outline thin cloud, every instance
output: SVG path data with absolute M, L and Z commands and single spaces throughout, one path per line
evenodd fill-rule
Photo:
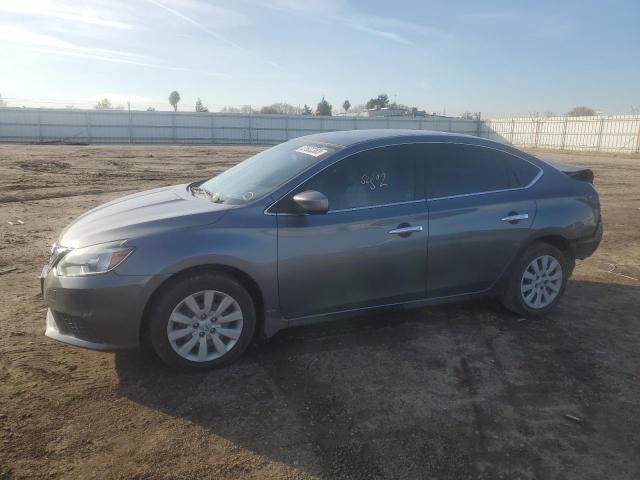
M 185 67 L 181 67 L 158 64 L 105 56 L 95 54 L 48 48 L 34 47 L 25 45 L 7 44 L 0 48 L 9 48 L 19 50 L 46 54 L 49 55 L 55 55 L 75 57 L 102 61 L 116 63 L 120 63 L 171 71 L 178 71 L 195 73 L 208 76 L 223 77 L 227 76 L 225 73 L 204 71 Z
M 4 2 L 0 3 L 0 11 L 16 14 L 50 17 L 79 23 L 112 28 L 130 30 L 136 28 L 133 24 L 119 20 L 106 18 L 104 12 L 95 12 L 97 15 L 88 15 L 80 13 L 76 13 L 73 9 L 76 5 L 65 5 L 61 2 L 52 2 L 44 0 L 23 0 L 19 2 Z
M 481 12 L 464 14 L 462 17 L 464 20 L 473 21 L 505 21 L 514 19 L 520 16 L 518 13 L 514 12 L 502 11 L 504 12 Z
M 221 42 L 234 48 L 235 49 L 254 56 L 259 56 L 257 53 L 239 45 L 218 32 L 195 20 L 189 16 L 175 9 L 157 1 L 158 0 L 145 0 L 149 3 L 164 10 L 190 24 L 200 30 L 212 36 Z M 276 63 L 269 60 L 263 60 L 267 63 L 273 66 L 278 67 Z
M 210 76 L 226 76 L 217 72 L 205 72 L 191 68 L 167 65 L 154 62 L 152 58 L 129 52 L 107 49 L 83 47 L 53 36 L 36 33 L 26 30 L 6 25 L 0 25 L 0 46 L 3 48 L 62 56 L 90 59 L 107 62 L 133 65 L 158 69 L 177 71 L 193 72 Z
M 41 47 L 73 51 L 88 54 L 113 57 L 134 58 L 144 58 L 143 56 L 137 55 L 131 52 L 97 48 L 93 48 L 80 46 L 50 35 L 42 34 L 9 25 L 0 25 L 0 41 L 5 42 L 8 44 Z
M 194 26 L 200 30 L 212 36 L 222 42 L 235 48 L 246 51 L 244 48 L 215 31 L 177 10 L 155 0 L 145 0 L 149 3 L 168 12 Z
M 393 32 L 375 29 L 362 24 L 352 23 L 345 20 L 344 23 L 351 27 L 355 29 L 390 40 L 394 42 L 403 44 L 408 45 L 415 45 L 413 42 L 402 36 Z
M 413 35 L 428 36 L 438 39 L 451 37 L 449 34 L 440 29 L 422 26 L 390 17 L 380 17 L 364 15 L 350 11 L 346 2 L 340 0 L 313 2 L 303 2 L 295 0 L 277 0 L 272 3 L 258 5 L 283 13 L 296 15 L 327 24 L 338 25 L 382 38 L 400 44 L 412 46 L 417 43 L 408 37 L 407 32 Z

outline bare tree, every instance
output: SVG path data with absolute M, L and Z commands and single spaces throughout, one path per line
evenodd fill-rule
M 202 100 L 198 97 L 195 106 L 195 111 L 198 112 L 207 112 L 209 111 L 207 107 L 203 105 L 203 104 Z
M 181 98 L 180 94 L 176 91 L 172 91 L 169 96 L 169 103 L 173 106 L 174 110 L 174 112 L 178 112 L 177 111 L 178 102 L 182 99 Z
M 95 109 L 100 110 L 109 110 L 113 108 L 111 103 L 109 99 L 105 97 L 105 98 L 99 101 L 94 107 Z
M 281 110 L 280 112 L 276 107 L 272 105 L 273 106 L 264 106 L 260 109 L 260 113 L 263 114 L 281 114 Z
M 342 106 L 346 113 L 347 111 L 347 114 L 351 106 L 351 104 L 348 99 L 346 100 L 345 100 Z
M 567 116 L 571 117 L 588 116 L 592 116 L 596 115 L 596 114 L 595 110 L 589 107 L 585 106 L 577 106 L 579 107 L 574 107 L 571 111 L 567 113 Z
M 223 107 L 220 112 L 227 113 L 256 113 L 251 106 L 252 105 L 244 105 L 240 107 Z

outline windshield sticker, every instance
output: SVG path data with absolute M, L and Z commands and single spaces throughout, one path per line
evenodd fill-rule
M 295 150 L 296 152 L 301 153 L 315 157 L 319 157 L 329 151 L 325 148 L 317 146 L 309 145 L 305 145 Z

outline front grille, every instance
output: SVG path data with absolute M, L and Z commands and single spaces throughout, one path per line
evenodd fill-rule
M 91 327 L 83 318 L 66 314 L 59 312 L 52 312 L 59 331 L 64 334 L 72 336 L 85 341 L 96 343 L 102 343 Z

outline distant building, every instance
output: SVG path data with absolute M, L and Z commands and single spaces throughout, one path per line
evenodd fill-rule
M 420 118 L 427 117 L 450 118 L 435 114 L 432 112 L 428 112 L 414 108 L 395 107 L 391 106 L 392 107 L 386 107 L 379 109 L 368 109 L 365 116 L 372 117 L 422 117 Z

